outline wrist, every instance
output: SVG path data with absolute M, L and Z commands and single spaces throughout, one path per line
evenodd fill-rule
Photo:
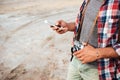
M 67 31 L 70 31 L 70 23 L 66 23 Z
M 75 23 L 73 22 L 69 22 L 71 23 L 66 23 L 66 25 L 68 29 L 68 31 L 75 31 L 76 27 L 75 29 Z
M 96 54 L 97 60 L 102 58 L 101 54 L 99 50 L 100 49 L 96 49 Z

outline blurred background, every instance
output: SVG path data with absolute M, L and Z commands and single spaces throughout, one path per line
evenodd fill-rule
M 70 53 L 71 55 L 70 49 L 72 45 L 72 41 L 73 33 L 69 32 L 65 34 L 60 35 L 51 30 L 51 29 L 48 25 L 44 23 L 44 20 L 48 20 L 55 24 L 56 20 L 62 19 L 69 22 L 75 21 L 76 16 L 79 11 L 79 7 L 81 3 L 82 0 L 0 0 L 0 80 L 65 80 L 67 75 L 68 66 L 70 61 Z

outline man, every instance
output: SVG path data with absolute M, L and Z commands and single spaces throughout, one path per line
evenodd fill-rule
M 87 44 L 84 40 L 81 42 L 83 46 L 84 44 L 84 48 L 74 52 L 73 54 L 74 56 L 70 64 L 69 70 L 68 72 L 68 76 L 67 80 L 120 80 L 120 58 L 119 60 L 120 52 L 120 47 L 119 36 L 118 35 L 120 31 L 120 24 L 119 26 L 120 20 L 120 0 L 102 0 L 103 1 L 102 5 L 99 8 L 99 14 L 98 12 L 96 23 L 97 33 L 94 32 L 92 35 L 93 36 L 91 40 L 91 41 L 95 42 L 95 38 L 94 34 L 97 34 L 97 46 L 93 46 L 95 45 L 89 42 Z M 89 0 L 84 0 L 83 3 L 80 8 L 80 12 L 77 18 L 76 22 L 74 22 L 68 23 L 62 20 L 57 21 L 56 24 L 62 26 L 60 27 L 55 26 L 51 28 L 57 32 L 57 33 L 62 34 L 68 31 L 72 31 L 75 32 L 75 36 L 77 33 L 77 31 L 80 26 L 78 25 L 82 21 L 78 21 L 81 19 L 81 15 L 82 11 Z M 85 34 L 83 33 L 82 34 L 82 30 L 84 32 L 84 30 L 88 30 L 87 27 L 83 29 L 84 23 L 88 23 L 84 21 L 82 22 L 84 22 L 82 26 L 82 27 L 81 36 Z M 97 67 L 96 63 L 97 61 L 98 65 Z M 87 36 L 83 36 L 82 38 L 86 37 Z M 89 13 L 89 14 L 93 14 L 94 12 L 93 13 Z M 95 8 L 93 4 L 93 8 Z M 98 1 L 102 1 L 100 0 L 98 0 Z M 90 25 L 85 25 L 88 26 Z M 98 66 L 98 70 L 97 68 Z

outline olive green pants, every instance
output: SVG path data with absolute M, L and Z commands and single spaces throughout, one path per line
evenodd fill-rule
M 96 62 L 87 64 L 82 64 L 81 61 L 80 61 L 75 57 L 73 57 L 73 59 L 70 63 L 68 71 L 67 80 L 99 80 L 97 67 L 97 63 Z

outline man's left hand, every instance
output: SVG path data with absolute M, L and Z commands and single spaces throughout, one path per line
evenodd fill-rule
M 89 45 L 86 45 L 83 49 L 76 51 L 73 55 L 77 57 L 80 61 L 82 61 L 83 64 L 95 61 L 97 60 L 97 50 L 95 48 L 88 44 Z

